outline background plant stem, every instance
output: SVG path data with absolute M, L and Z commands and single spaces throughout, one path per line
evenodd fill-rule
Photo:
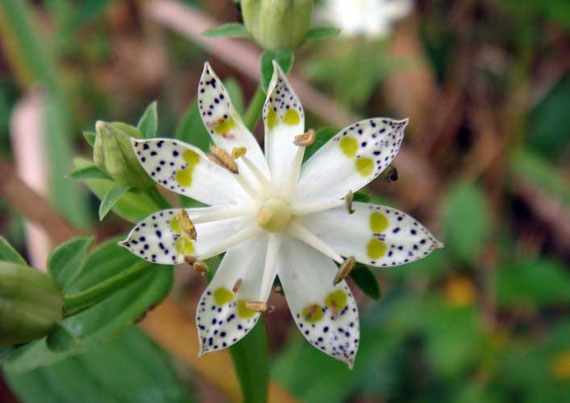
M 256 90 L 252 99 L 245 113 L 244 118 L 244 122 L 247 128 L 253 131 L 261 115 L 265 99 L 265 94 L 260 84 Z

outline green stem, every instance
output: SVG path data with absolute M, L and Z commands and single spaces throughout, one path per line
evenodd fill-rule
M 161 194 L 156 187 L 152 187 L 148 192 L 148 194 L 157 205 L 160 209 L 167 209 L 171 207 L 170 205 L 164 198 Z
M 85 310 L 109 297 L 124 287 L 148 272 L 148 269 L 152 267 L 152 264 L 147 262 L 140 262 L 121 272 L 115 276 L 108 279 L 82 292 L 72 295 L 65 296 L 64 301 L 64 318 L 73 315 Z
M 261 115 L 266 96 L 261 85 L 259 85 L 245 113 L 244 120 L 246 127 L 252 131 L 255 127 Z

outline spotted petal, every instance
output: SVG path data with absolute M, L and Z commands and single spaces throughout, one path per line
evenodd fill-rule
M 205 154 L 197 148 L 177 140 L 166 139 L 133 140 L 133 146 L 139 161 L 145 170 L 155 182 L 170 190 L 209 205 L 232 204 L 238 204 L 250 199 L 237 181 L 233 173 L 209 160 Z
M 261 313 L 248 309 L 245 305 L 245 301 L 258 301 L 263 273 L 265 256 L 267 247 L 267 236 L 262 235 L 251 239 L 229 250 L 225 255 L 214 277 L 201 297 L 196 314 L 196 321 L 198 329 L 200 342 L 200 355 L 228 347 L 240 340 L 254 327 Z
M 317 348 L 337 359 L 344 361 L 352 368 L 359 341 L 359 323 L 357 307 L 350 290 L 344 281 L 334 286 L 333 281 L 337 272 L 337 266 L 328 258 L 300 241 L 290 238 L 285 238 L 281 250 L 281 259 L 278 265 L 278 275 L 284 290 L 290 310 L 299 329 L 307 340 Z
M 426 256 L 436 248 L 442 247 L 441 243 L 423 226 L 409 215 L 392 208 L 365 203 L 353 203 L 355 213 L 350 215 L 344 206 L 317 213 L 310 214 L 303 217 L 303 224 L 337 252 L 345 257 L 354 256 L 357 261 L 373 266 L 380 267 L 396 266 L 412 262 Z
M 303 167 L 300 176 L 295 197 L 296 202 L 318 201 L 343 198 L 349 191 L 355 192 L 365 186 L 379 175 L 391 162 L 399 150 L 408 120 L 399 121 L 382 118 L 376 118 L 361 121 L 346 128 L 330 140 L 309 159 Z
M 160 264 L 178 264 L 184 262 L 184 256 L 198 256 L 219 244 L 220 239 L 226 239 L 249 225 L 251 221 L 249 218 L 229 218 L 213 222 L 194 224 L 197 236 L 195 241 L 186 235 L 180 222 L 179 213 L 182 209 L 166 209 L 151 215 L 140 222 L 132 229 L 127 238 L 121 244 L 134 254 L 148 261 Z M 196 220 L 207 215 L 218 214 L 228 214 L 228 207 L 216 207 L 185 209 L 191 220 Z
M 209 64 L 206 62 L 199 82 L 198 93 L 199 108 L 203 123 L 207 129 L 216 145 L 230 153 L 234 147 L 246 147 L 247 151 L 247 156 L 260 170 L 266 174 L 268 173 L 267 165 L 262 151 L 256 139 L 244 124 L 240 116 L 234 108 L 227 91 Z M 241 169 L 242 162 L 238 160 Z M 244 166 L 243 172 L 247 172 Z
M 263 110 L 263 117 L 265 129 L 265 152 L 273 180 L 278 188 L 287 182 L 291 182 L 297 179 L 300 162 L 294 163 L 300 148 L 294 144 L 295 136 L 304 133 L 304 114 L 302 106 L 297 96 L 289 84 L 285 75 L 278 64 L 274 62 L 274 72 L 268 90 L 267 96 Z

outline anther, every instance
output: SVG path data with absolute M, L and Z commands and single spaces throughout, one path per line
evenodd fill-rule
M 245 307 L 250 310 L 258 312 L 267 312 L 269 307 L 267 303 L 259 301 L 246 301 L 245 303 Z
M 350 257 L 344 261 L 335 277 L 333 284 L 336 285 L 346 278 L 354 268 L 356 264 L 356 261 L 354 257 Z
M 235 281 L 235 282 L 232 288 L 232 292 L 235 293 L 237 293 L 241 287 L 242 283 L 243 283 L 243 279 L 239 278 Z
M 210 149 L 211 154 L 207 156 L 211 161 L 224 168 L 235 174 L 239 173 L 238 172 L 238 168 L 236 163 L 228 153 L 222 149 L 212 145 L 211 144 Z
M 338 311 L 338 307 L 335 301 L 332 301 L 329 308 L 330 308 L 332 315 L 334 318 L 338 317 L 339 312 Z
M 312 128 L 305 133 L 295 136 L 294 140 L 294 144 L 298 146 L 302 146 L 304 147 L 312 145 L 315 142 L 316 138 L 316 133 Z
M 231 157 L 235 160 L 245 155 L 247 151 L 246 147 L 242 147 L 235 147 L 233 148 L 231 153 Z
M 179 223 L 181 228 L 187 237 L 193 240 L 197 240 L 197 232 L 191 220 L 188 215 L 187 211 L 185 209 L 181 209 L 177 216 L 177 219 Z
M 349 191 L 344 198 L 346 207 L 349 214 L 353 214 L 355 211 L 352 207 L 354 196 L 352 191 Z
M 191 255 L 183 256 L 186 263 L 190 265 L 193 269 L 199 272 L 203 275 L 209 272 L 209 268 L 206 263 L 198 259 L 194 256 Z

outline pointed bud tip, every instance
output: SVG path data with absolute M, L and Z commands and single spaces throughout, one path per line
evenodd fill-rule
M 97 132 L 98 132 L 102 130 L 107 127 L 107 123 L 105 121 L 99 120 L 95 123 L 95 126 Z

